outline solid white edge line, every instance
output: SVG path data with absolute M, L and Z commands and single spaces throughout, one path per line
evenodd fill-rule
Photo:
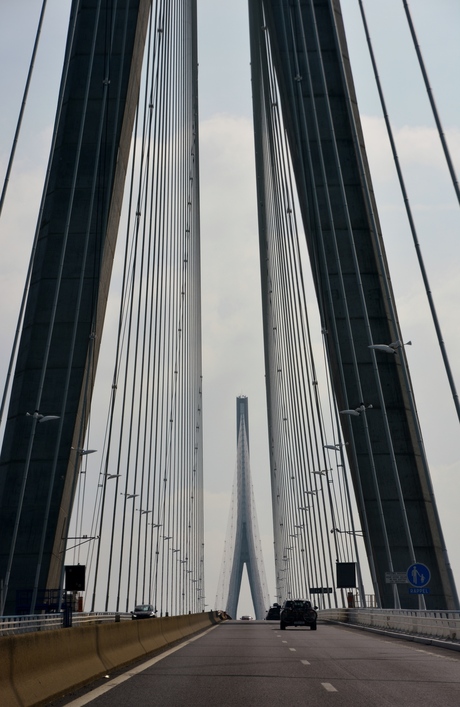
M 96 688 L 90 693 L 83 696 L 71 702 L 67 703 L 66 707 L 82 707 L 134 676 L 145 670 L 177 651 L 196 640 L 202 637 L 212 630 L 216 628 L 217 624 L 198 635 L 184 641 L 183 643 L 168 650 L 131 669 L 107 683 Z

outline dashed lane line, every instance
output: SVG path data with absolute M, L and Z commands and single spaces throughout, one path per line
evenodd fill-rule
M 296 652 L 296 649 L 291 647 L 288 649 L 293 652 Z
M 325 689 L 326 691 L 331 692 L 337 692 L 337 690 L 332 684 L 328 683 L 321 683 L 321 684 Z
M 310 665 L 310 662 L 306 660 L 301 660 L 300 662 L 305 665 Z

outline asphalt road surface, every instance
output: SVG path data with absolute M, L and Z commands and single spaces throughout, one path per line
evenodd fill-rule
M 230 621 L 212 628 L 200 636 L 116 676 L 56 704 L 72 707 L 142 707 L 150 705 L 157 707 L 327 707 L 383 707 L 388 705 L 410 707 L 460 707 L 460 653 L 373 634 L 355 629 L 319 623 L 317 632 L 299 626 L 280 631 L 278 622 Z

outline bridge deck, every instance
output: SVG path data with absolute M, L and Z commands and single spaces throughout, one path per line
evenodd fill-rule
M 460 704 L 460 653 L 404 642 L 322 623 L 316 632 L 301 628 L 291 629 L 281 632 L 277 622 L 253 621 L 249 622 L 231 621 L 220 625 L 204 634 L 113 679 L 76 700 L 75 696 L 58 704 L 76 706 L 90 703 L 95 707 L 142 704 L 166 705 L 173 707 L 215 705 L 232 707 L 238 705 L 290 706 L 329 705 L 335 692 L 336 705 L 359 707 L 404 704 L 409 707 L 422 704 L 447 707 Z

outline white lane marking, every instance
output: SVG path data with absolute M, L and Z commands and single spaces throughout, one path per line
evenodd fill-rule
M 284 640 L 281 642 L 285 644 L 288 642 L 285 640 Z
M 434 656 L 438 658 L 443 658 L 441 659 L 449 661 L 453 662 L 457 662 L 457 659 L 452 657 L 427 651 L 428 650 L 415 648 L 408 646 L 407 647 L 408 649 L 412 651 L 424 653 L 427 655 Z M 386 640 L 382 642 L 384 642 L 394 646 L 394 641 Z
M 91 693 L 83 696 L 67 704 L 66 707 L 82 707 L 134 676 L 147 669 L 185 646 L 202 637 L 210 631 L 215 629 L 217 626 L 216 624 L 197 636 L 183 642 L 182 644 L 170 649 L 159 655 L 145 662 L 118 676 L 109 682 L 91 691 Z
M 297 650 L 294 648 L 290 647 L 289 650 L 294 652 Z
M 333 687 L 333 685 L 329 683 L 321 683 L 321 684 L 325 689 L 326 691 L 331 692 L 337 692 L 337 689 Z
M 306 660 L 301 660 L 301 663 L 305 665 L 310 665 L 310 662 Z
M 446 660 L 451 661 L 457 661 L 455 660 L 457 659 L 427 651 L 423 649 L 412 649 L 418 652 L 420 652 L 430 656 L 432 656 Z

